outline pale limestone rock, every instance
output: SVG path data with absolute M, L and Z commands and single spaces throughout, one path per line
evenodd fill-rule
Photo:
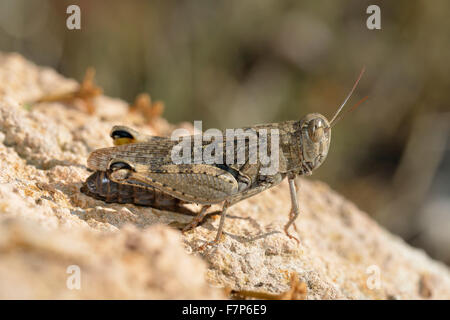
M 161 225 L 155 225 L 142 232 L 132 225 L 124 226 L 119 233 L 101 233 L 73 228 L 71 232 L 64 232 L 60 230 L 47 230 L 35 224 L 17 219 L 11 220 L 0 221 L 0 299 L 176 299 L 217 299 L 225 297 L 223 292 L 208 285 L 205 280 L 206 265 L 200 259 L 187 255 L 181 244 L 180 235 L 175 231 Z M 79 288 L 74 286 L 78 280 L 71 281 L 76 274 L 71 271 L 70 266 L 75 266 L 79 272 Z
M 89 174 L 85 165 L 88 153 L 96 148 L 111 146 L 109 131 L 113 124 L 134 125 L 127 113 L 127 103 L 103 96 L 95 100 L 97 114 L 90 115 L 69 104 L 43 103 L 31 107 L 25 104 L 45 94 L 75 89 L 78 85 L 72 80 L 66 79 L 49 69 L 38 67 L 16 54 L 0 54 L 0 298 L 148 298 L 152 299 L 209 298 L 225 298 L 223 291 L 212 287 L 226 287 L 238 290 L 253 290 L 278 293 L 288 290 L 290 274 L 296 272 L 300 280 L 306 284 L 306 299 L 395 299 L 450 298 L 450 273 L 448 267 L 431 259 L 420 250 L 414 249 L 386 231 L 363 212 L 322 183 L 298 178 L 301 215 L 296 223 L 300 245 L 286 237 L 282 231 L 290 208 L 288 187 L 286 183 L 231 207 L 225 226 L 226 235 L 215 249 L 197 252 L 196 248 L 214 237 L 218 223 L 217 215 L 208 217 L 202 225 L 182 236 L 168 226 L 180 227 L 189 222 L 192 216 L 131 205 L 109 204 L 90 198 L 78 191 Z M 79 265 L 83 274 L 82 290 L 67 290 L 67 267 L 72 264 Z M 170 133 L 171 126 L 161 120 L 157 130 L 148 126 L 134 126 L 146 133 L 163 132 Z M 372 287 L 377 271 L 380 277 L 379 287 Z M 191 209 L 198 210 L 197 206 L 190 205 Z

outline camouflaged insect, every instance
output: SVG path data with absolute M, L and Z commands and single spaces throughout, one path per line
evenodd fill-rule
M 331 138 L 331 128 L 341 117 L 341 111 L 353 92 L 363 73 L 363 69 L 351 91 L 330 122 L 323 115 L 316 113 L 308 114 L 302 120 L 258 125 L 242 129 L 253 132 L 258 138 L 263 130 L 277 129 L 279 146 L 278 161 L 278 171 L 270 175 L 260 175 L 261 170 L 264 166 L 259 159 L 252 164 L 249 160 L 251 154 L 256 149 L 255 140 L 238 137 L 233 137 L 233 141 L 229 141 L 224 133 L 221 145 L 224 149 L 227 143 L 233 145 L 236 154 L 243 151 L 246 156 L 244 163 L 238 163 L 236 155 L 233 162 L 227 164 L 224 151 L 222 164 L 195 163 L 189 164 L 173 164 L 171 151 L 179 142 L 166 137 L 148 136 L 124 126 L 116 126 L 112 128 L 111 135 L 116 146 L 94 150 L 87 159 L 88 167 L 96 172 L 87 180 L 82 189 L 87 194 L 106 201 L 132 203 L 157 207 L 165 202 L 169 206 L 175 206 L 181 203 L 195 203 L 203 205 L 199 213 L 184 230 L 194 228 L 204 217 L 210 205 L 222 203 L 221 217 L 215 240 L 206 244 L 215 244 L 220 240 L 228 207 L 238 202 L 279 184 L 283 179 L 288 178 L 291 200 L 291 208 L 288 221 L 284 227 L 286 235 L 299 241 L 287 231 L 299 215 L 295 178 L 300 175 L 309 175 L 322 164 L 328 154 Z M 202 140 L 200 148 L 203 149 L 212 143 Z M 267 146 L 271 143 L 272 136 L 267 136 Z M 194 139 L 191 139 L 193 154 L 195 149 Z

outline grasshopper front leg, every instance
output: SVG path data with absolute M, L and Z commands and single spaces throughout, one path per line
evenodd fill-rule
M 249 190 L 240 195 L 236 195 L 233 200 L 229 200 L 225 201 L 223 206 L 220 220 L 218 229 L 214 240 L 206 243 L 198 249 L 203 250 L 206 246 L 211 245 L 216 245 L 220 240 L 221 236 L 223 232 L 223 227 L 226 216 L 227 209 L 232 205 L 253 195 L 261 192 L 267 189 L 272 185 L 260 185 L 259 187 Z M 296 186 L 294 177 L 288 178 L 290 190 L 291 200 L 291 209 L 288 222 L 284 228 L 285 233 L 289 238 L 293 239 L 298 243 L 300 243 L 299 239 L 292 235 L 288 231 L 289 227 L 294 223 L 299 214 L 299 209 L 297 197 Z M 274 182 L 279 183 L 283 177 L 277 176 Z M 295 224 L 294 225 L 294 229 L 297 231 Z
M 214 240 L 206 243 L 200 247 L 201 250 L 205 248 L 206 246 L 211 245 L 216 245 L 219 241 L 223 232 L 223 226 L 225 221 L 227 210 L 229 207 L 243 200 L 253 196 L 266 190 L 275 185 L 279 184 L 285 176 L 279 173 L 264 182 L 259 183 L 258 185 L 236 194 L 232 196 L 224 202 L 218 229 Z
M 296 237 L 291 235 L 288 230 L 291 225 L 294 224 L 294 229 L 297 231 L 294 223 L 299 214 L 299 209 L 297 196 L 295 180 L 293 176 L 288 178 L 289 184 L 291 203 L 291 208 L 289 216 L 289 220 L 285 226 L 284 227 L 285 234 L 290 238 L 296 240 L 298 244 L 300 242 L 299 241 Z
M 230 206 L 230 202 L 227 200 L 226 200 L 223 205 L 221 215 L 218 229 L 216 235 L 215 239 L 212 241 L 207 242 L 201 246 L 200 245 L 199 250 L 203 250 L 209 245 L 213 246 L 217 245 L 220 240 L 221 236 L 222 236 L 224 224 L 228 207 Z

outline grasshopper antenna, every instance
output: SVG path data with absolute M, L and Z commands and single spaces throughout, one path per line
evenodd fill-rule
M 338 109 L 337 111 L 330 122 L 332 128 L 341 117 L 338 117 L 349 99 L 353 93 L 361 78 L 365 71 L 365 67 L 363 67 L 353 87 L 350 92 L 347 96 L 344 101 Z M 365 99 L 360 100 L 351 110 L 354 110 L 358 105 L 364 101 L 367 97 L 363 98 Z
M 332 128 L 338 121 L 344 117 L 344 115 L 349 113 L 353 111 L 362 103 L 369 97 L 367 96 L 366 96 L 360 100 L 351 108 L 346 112 L 342 114 L 334 120 L 334 121 L 331 125 Z

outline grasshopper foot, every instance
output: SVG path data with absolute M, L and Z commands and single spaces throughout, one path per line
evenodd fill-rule
M 289 233 L 288 228 L 290 226 L 286 225 L 284 228 L 284 231 L 287 236 L 291 239 L 294 239 L 297 243 L 299 246 L 300 242 L 298 238 L 294 236 Z M 294 229 L 297 231 L 295 227 L 295 226 L 294 224 Z
M 215 239 L 212 241 L 208 241 L 206 242 L 197 249 L 200 251 L 202 251 L 209 246 L 214 247 L 216 247 L 219 243 L 222 239 L 223 241 L 223 236 L 222 232 L 221 232 L 217 234 Z
M 209 241 L 205 243 L 198 248 L 199 251 L 203 251 L 204 250 L 209 246 L 213 247 L 217 246 L 217 245 L 219 242 L 219 240 L 212 240 L 214 241 Z
M 289 214 L 289 221 L 293 221 L 292 223 L 293 229 L 294 227 L 295 232 L 298 232 L 297 228 L 295 223 L 296 215 L 293 209 L 292 208 Z M 288 234 L 287 229 L 289 228 L 288 225 L 286 225 L 285 230 L 286 234 Z

